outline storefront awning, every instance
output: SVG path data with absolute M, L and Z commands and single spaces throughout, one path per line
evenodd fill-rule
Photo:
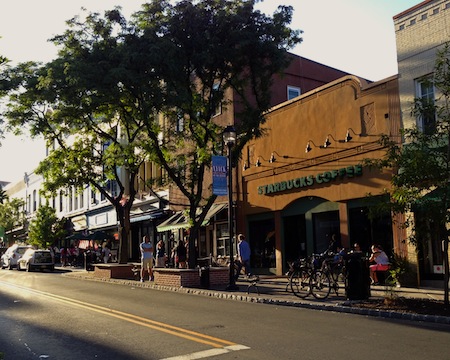
M 442 209 L 443 206 L 445 206 L 445 199 L 449 204 L 450 198 L 450 188 L 442 187 L 441 188 L 437 188 L 431 191 L 424 195 L 420 198 L 415 201 L 413 205 L 413 211 L 430 211 L 433 209 Z
M 183 228 L 190 228 L 189 218 L 185 215 L 184 210 L 176 213 L 157 226 L 157 231 L 160 232 L 175 230 Z M 202 223 L 202 226 L 207 226 L 212 218 L 222 210 L 228 207 L 226 203 L 220 204 L 213 204 Z
M 175 230 L 183 228 L 187 228 L 189 227 L 188 218 L 185 216 L 183 211 L 181 211 L 176 213 L 157 226 L 157 231 L 160 232 Z
M 212 218 L 221 211 L 228 208 L 228 204 L 226 203 L 222 203 L 220 204 L 213 204 L 207 214 L 202 224 L 202 226 L 205 226 L 209 224 L 211 219 Z
M 153 220 L 158 218 L 164 215 L 164 212 L 162 211 L 157 211 L 159 212 L 148 213 L 142 214 L 135 216 L 130 217 L 130 222 L 133 223 L 134 223 L 147 220 Z

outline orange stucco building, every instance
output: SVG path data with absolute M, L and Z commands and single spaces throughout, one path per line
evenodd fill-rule
M 362 164 L 366 158 L 381 158 L 386 152 L 379 141 L 381 133 L 399 140 L 400 114 L 397 76 L 392 77 L 370 84 L 354 76 L 345 76 L 275 107 L 267 114 L 264 136 L 248 144 L 243 154 L 241 163 L 237 170 L 237 202 L 235 218 L 237 223 L 237 231 L 247 235 L 252 249 L 252 266 L 256 269 L 264 270 L 281 275 L 286 269 L 287 261 L 326 249 L 332 237 L 337 239 L 335 244 L 349 248 L 357 241 L 366 252 L 374 242 L 380 244 L 387 250 L 401 252 L 404 233 L 396 227 L 390 213 L 372 219 L 368 213 L 370 202 L 368 194 L 377 195 L 390 186 L 390 173 L 368 168 Z

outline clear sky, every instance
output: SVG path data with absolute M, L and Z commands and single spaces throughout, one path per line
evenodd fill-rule
M 279 4 L 292 5 L 294 9 L 294 16 L 291 28 L 303 30 L 303 42 L 292 52 L 323 64 L 375 81 L 396 74 L 397 70 L 393 16 L 421 2 L 420 0 L 265 0 L 256 6 L 260 9 L 271 14 Z M 121 6 L 126 16 L 138 10 L 144 0 L 16 0 L 8 1 L 4 0 L 1 6 L 0 17 L 0 54 L 7 57 L 14 63 L 31 60 L 47 62 L 56 56 L 56 47 L 47 41 L 52 36 L 63 32 L 65 28 L 65 21 L 79 13 L 82 6 L 91 12 L 111 9 L 117 5 Z M 0 181 L 19 181 L 25 172 L 31 172 L 45 153 L 42 141 L 31 141 L 28 136 L 15 137 L 8 135 L 8 139 L 0 140 Z

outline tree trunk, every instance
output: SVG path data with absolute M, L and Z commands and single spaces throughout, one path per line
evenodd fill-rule
M 129 259 L 129 254 L 128 247 L 129 243 L 130 221 L 130 210 L 128 206 L 123 207 L 120 203 L 116 208 L 116 212 L 118 217 L 119 223 L 119 227 L 118 231 L 119 235 L 119 249 L 118 260 L 120 264 L 126 264 Z

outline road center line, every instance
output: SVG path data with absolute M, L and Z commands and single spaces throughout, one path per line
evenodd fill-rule
M 232 349 L 239 350 L 248 349 L 250 348 L 229 341 L 193 331 L 141 317 L 131 314 L 93 304 L 88 303 L 74 299 L 69 298 L 13 284 L 6 282 L 0 281 L 0 283 L 11 288 L 18 288 L 24 291 L 36 294 L 61 302 L 106 315 L 110 316 L 139 325 L 189 340 L 211 346 L 218 349 L 229 349 L 224 352 L 228 352 Z M 196 358 L 188 358 L 192 360 Z

